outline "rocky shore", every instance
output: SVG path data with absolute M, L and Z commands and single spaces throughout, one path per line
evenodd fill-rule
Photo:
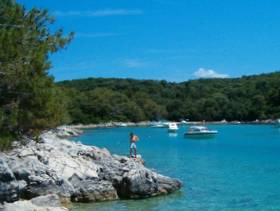
M 111 122 L 95 124 L 86 124 L 88 125 L 80 124 L 68 126 L 66 127 L 73 129 L 83 129 L 102 128 L 122 127 L 145 127 L 152 126 L 150 125 L 154 122 L 148 121 L 145 121 L 141 122 L 135 122 L 137 123 L 131 122 Z M 178 124 L 187 125 L 191 125 L 210 124 L 257 124 L 275 124 L 276 122 L 276 120 L 272 119 L 268 119 L 264 120 L 244 121 L 228 121 L 224 120 L 220 121 L 193 121 L 175 122 Z
M 36 141 L 26 138 L 25 145 L 19 145 L 7 152 L 0 153 L 0 209 L 9 210 L 36 210 L 36 207 L 41 207 L 40 210 L 66 210 L 65 206 L 71 202 L 91 202 L 122 199 L 128 199 L 145 198 L 170 193 L 181 188 L 181 181 L 161 175 L 145 167 L 141 159 L 132 159 L 124 156 L 112 155 L 108 150 L 69 141 L 65 137 L 74 135 L 78 135 L 82 132 L 76 129 L 65 127 L 61 127 L 55 130 L 46 132 L 40 136 L 40 141 Z
M 122 127 L 146 127 L 150 125 L 152 123 L 149 121 L 145 121 L 141 122 L 110 122 L 95 124 L 86 124 L 88 125 L 81 124 L 66 126 L 73 129 L 77 129 L 98 128 L 105 128 Z

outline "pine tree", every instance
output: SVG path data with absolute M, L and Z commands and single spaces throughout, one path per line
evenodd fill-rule
M 10 135 L 27 134 L 32 134 L 37 131 L 57 126 L 67 120 L 66 105 L 67 100 L 62 100 L 65 98 L 63 92 L 55 85 L 52 77 L 48 75 L 48 70 L 51 66 L 49 55 L 56 52 L 70 42 L 73 36 L 72 32 L 66 36 L 63 35 L 63 31 L 60 29 L 54 32 L 50 31 L 50 25 L 54 23 L 54 18 L 48 15 L 47 11 L 34 8 L 28 11 L 21 5 L 12 0 L 1 0 L 0 3 L 0 135 L 5 136 Z

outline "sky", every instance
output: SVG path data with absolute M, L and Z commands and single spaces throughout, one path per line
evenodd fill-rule
M 75 38 L 65 49 L 51 56 L 53 66 L 50 70 L 50 74 L 54 76 L 57 81 L 93 77 L 103 77 L 149 79 L 163 80 L 179 82 L 199 78 L 231 77 L 272 72 L 280 69 L 280 1 L 276 0 L 176 0 L 66 0 L 16 0 L 28 9 L 35 7 L 47 9 L 56 19 L 53 29 L 63 28 L 66 33 L 75 31 Z

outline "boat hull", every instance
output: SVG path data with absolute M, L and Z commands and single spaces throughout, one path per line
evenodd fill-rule
M 165 128 L 165 126 L 163 125 L 153 125 L 150 127 L 155 128 Z
M 184 136 L 190 138 L 199 138 L 197 139 L 202 138 L 211 138 L 215 137 L 215 135 L 219 132 L 215 131 L 209 131 L 211 132 L 196 133 L 185 133 Z
M 179 130 L 177 129 L 168 129 L 168 132 L 171 133 L 175 133 Z

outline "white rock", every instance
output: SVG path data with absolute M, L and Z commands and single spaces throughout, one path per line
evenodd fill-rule
M 31 200 L 27 200 L 19 201 L 12 203 L 5 203 L 3 207 L 3 210 L 6 211 L 67 211 L 68 209 L 62 206 L 57 195 L 53 194 L 49 194 L 51 195 L 37 197 Z

